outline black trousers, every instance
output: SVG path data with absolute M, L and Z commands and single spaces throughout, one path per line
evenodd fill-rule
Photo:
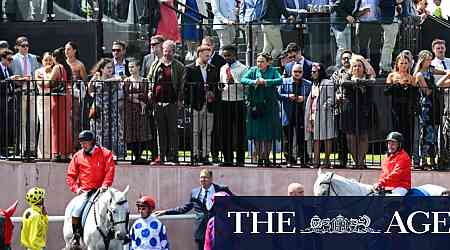
M 383 44 L 382 39 L 383 30 L 380 24 L 376 23 L 365 23 L 363 22 L 359 24 L 359 28 L 357 34 L 358 41 L 359 45 L 359 53 L 366 58 L 370 58 L 370 63 L 373 67 L 376 73 L 378 73 L 381 56 L 381 52 Z
M 204 250 L 204 246 L 205 240 L 203 239 L 201 240 L 195 240 L 196 243 L 198 247 L 198 250 Z
M 224 158 L 224 163 L 232 164 L 234 159 L 234 154 L 233 152 L 235 148 L 237 153 L 236 158 L 236 162 L 239 164 L 244 164 L 245 152 L 245 105 L 244 101 L 221 101 L 222 111 L 222 121 L 227 121 L 226 126 L 222 126 L 222 147 Z M 233 141 L 235 141 L 235 147 L 233 145 L 234 145 Z
M 306 164 L 309 160 L 309 156 L 307 152 L 307 145 L 305 139 L 305 130 L 304 123 L 302 119 L 296 119 L 294 118 L 290 119 L 288 125 L 283 127 L 283 131 L 285 136 L 287 140 L 287 148 L 285 151 L 288 155 L 288 161 L 293 157 L 293 153 L 294 143 L 297 145 L 297 155 L 300 159 L 302 164 Z M 299 112 L 297 117 L 305 117 L 303 112 Z M 294 142 L 294 133 L 296 136 L 296 141 Z

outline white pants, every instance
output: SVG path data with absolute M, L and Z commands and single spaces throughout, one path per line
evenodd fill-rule
M 337 49 L 335 63 L 336 61 L 336 66 L 341 66 L 341 56 L 343 51 L 349 49 L 351 49 L 351 26 L 348 24 L 343 31 L 336 30 L 336 29 L 332 27 L 333 32 L 335 37 Z
M 219 40 L 220 46 L 220 50 L 222 53 L 222 47 L 226 45 L 230 45 L 233 43 L 235 36 L 235 27 L 230 25 L 225 25 L 223 29 L 220 29 L 216 30 Z
M 74 217 L 81 217 L 81 214 L 83 209 L 85 205 L 88 201 L 89 200 L 88 193 L 86 192 L 75 197 L 74 205 L 71 212 L 71 216 Z
M 27 103 L 28 95 L 22 95 L 21 106 L 21 145 L 22 154 L 27 150 L 26 145 L 26 141 L 28 136 L 30 143 L 29 149 L 32 153 L 36 151 L 36 137 L 37 131 L 36 109 L 37 109 L 36 102 L 36 98 L 34 94 L 29 96 L 29 111 L 27 108 Z M 30 125 L 29 130 L 29 134 L 27 137 L 27 131 L 26 126 L 28 122 Z M 46 121 L 50 123 L 50 120 Z M 28 116 L 29 113 L 29 118 Z
M 213 128 L 214 120 L 214 114 L 207 111 L 207 106 L 205 103 L 200 111 L 193 110 L 193 155 L 198 156 L 199 152 L 199 134 L 202 133 L 202 157 L 207 157 L 211 149 L 211 136 Z
M 41 94 L 37 96 L 37 113 L 40 126 L 39 136 L 38 143 L 39 141 L 38 148 L 38 157 L 47 159 L 51 158 L 51 153 L 50 149 L 51 143 L 50 139 L 51 137 L 51 124 L 50 120 L 51 106 L 50 96 L 43 96 L 41 92 Z
M 264 43 L 263 52 L 266 53 L 270 54 L 273 58 L 277 58 L 280 54 L 283 48 L 283 43 L 282 43 L 280 27 L 279 25 L 262 24 L 261 27 L 263 33 Z
M 385 195 L 387 196 L 405 196 L 408 191 L 408 190 L 402 187 L 398 187 L 394 189 L 391 191 L 392 192 Z
M 397 23 L 393 23 L 391 24 L 382 24 L 383 32 L 383 39 L 384 39 L 380 62 L 380 68 L 381 70 L 390 72 L 392 69 L 392 53 L 393 53 L 396 42 L 397 35 L 399 30 L 399 24 Z

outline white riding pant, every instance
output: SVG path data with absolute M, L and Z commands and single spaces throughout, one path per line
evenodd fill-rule
M 74 204 L 74 205 L 71 212 L 71 216 L 74 217 L 81 217 L 81 215 L 82 211 L 89 199 L 88 193 L 86 192 L 83 193 L 75 197 Z
M 392 193 L 387 193 L 386 196 L 405 196 L 408 191 L 408 190 L 402 187 L 398 187 L 394 189 L 390 192 Z

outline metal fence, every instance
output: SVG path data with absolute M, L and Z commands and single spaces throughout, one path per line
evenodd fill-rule
M 379 165 L 385 150 L 384 138 L 388 132 L 394 130 L 402 132 L 405 138 L 403 145 L 406 151 L 412 156 L 414 164 L 419 168 L 431 167 L 437 169 L 448 167 L 449 138 L 448 93 L 446 89 L 432 88 L 430 93 L 413 86 L 386 85 L 383 78 L 372 81 L 343 81 L 337 85 L 330 81 L 308 85 L 311 91 L 302 92 L 306 82 L 299 85 L 285 81 L 273 86 L 259 86 L 223 83 L 206 85 L 198 82 L 184 83 L 184 88 L 176 89 L 172 84 L 114 81 L 76 82 L 52 84 L 55 88 L 42 90 L 42 81 L 0 81 L 2 88 L 7 87 L 0 97 L 0 148 L 3 159 L 30 161 L 53 160 L 66 162 L 79 147 L 76 135 L 83 129 L 92 129 L 96 134 L 97 143 L 111 149 L 119 161 L 131 161 L 136 164 L 146 164 L 160 157 L 161 163 L 175 163 L 193 165 L 220 163 L 227 166 L 286 166 L 307 167 L 315 166 L 338 167 L 350 166 L 363 168 Z M 160 99 L 168 91 L 179 91 L 168 99 Z

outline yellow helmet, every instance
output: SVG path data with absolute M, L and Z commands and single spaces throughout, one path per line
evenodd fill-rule
M 28 204 L 31 205 L 35 205 L 42 201 L 45 198 L 46 192 L 43 188 L 37 187 L 32 187 L 27 193 L 25 198 Z

